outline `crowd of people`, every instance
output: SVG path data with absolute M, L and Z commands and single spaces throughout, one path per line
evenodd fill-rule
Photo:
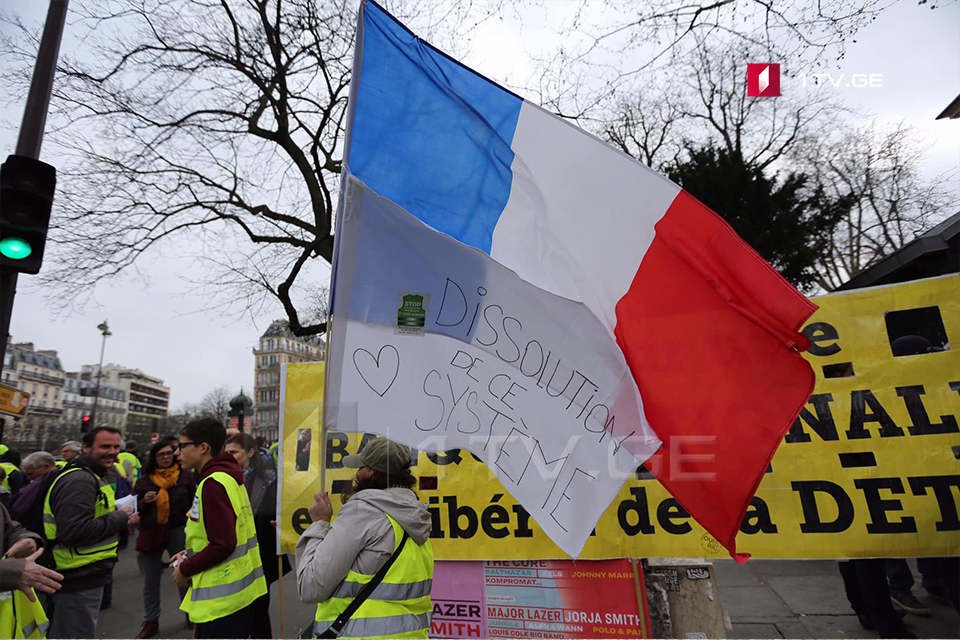
M 224 427 L 215 419 L 203 418 L 187 423 L 178 434 L 159 439 L 141 459 L 135 442 L 123 442 L 120 430 L 100 426 L 61 446 L 57 454 L 36 451 L 21 459 L 20 453 L 0 444 L 0 592 L 13 594 L 0 600 L 0 638 L 96 638 L 99 612 L 111 606 L 113 570 L 130 537 L 135 537 L 135 551 L 143 586 L 143 621 L 137 639 L 160 635 L 162 579 L 170 579 L 178 586 L 180 607 L 197 638 L 272 638 L 269 587 L 292 569 L 286 555 L 278 563 L 275 521 L 277 494 L 276 445 Z M 358 472 L 339 517 L 331 524 L 333 510 L 328 493 L 318 491 L 308 512 L 313 523 L 304 533 L 296 548 L 299 599 L 316 607 L 313 636 L 428 638 L 431 609 L 430 588 L 433 575 L 430 514 L 415 494 L 408 449 L 380 438 L 343 462 Z
M 123 442 L 119 430 L 101 426 L 84 434 L 81 442 L 64 442 L 57 455 L 37 451 L 22 458 L 19 453 L 0 444 L 0 591 L 13 594 L 0 599 L 0 638 L 96 638 L 98 614 L 111 603 L 112 577 L 119 553 L 132 535 L 143 588 L 143 622 L 137 638 L 149 638 L 161 633 L 161 586 L 165 571 L 179 589 L 179 607 L 197 638 L 271 638 L 270 586 L 292 569 L 285 555 L 278 563 L 275 522 L 277 486 L 275 449 L 243 432 L 230 432 L 212 418 L 190 421 L 178 434 L 158 440 L 140 460 L 134 442 Z M 358 470 L 335 522 L 329 494 L 318 491 L 308 512 L 312 522 L 296 544 L 297 591 L 301 601 L 316 606 L 313 637 L 377 637 L 428 638 L 434 558 L 430 544 L 431 516 L 412 489 L 416 486 L 409 449 L 382 437 L 370 441 L 358 454 L 344 457 L 343 465 Z M 900 621 L 905 612 L 929 616 L 929 610 L 911 594 L 913 579 L 903 559 L 842 561 L 840 569 L 851 605 L 865 628 L 876 629 L 880 637 L 913 637 Z M 958 559 L 954 558 L 919 561 L 925 591 L 957 604 Z

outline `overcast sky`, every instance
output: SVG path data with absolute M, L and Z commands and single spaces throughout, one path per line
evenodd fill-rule
M 250 351 L 271 320 L 284 317 L 279 306 L 259 313 L 227 317 L 204 311 L 204 299 L 188 294 L 190 287 L 183 279 L 193 265 L 174 258 L 175 247 L 151 254 L 138 268 L 149 277 L 149 284 L 130 276 L 97 289 L 94 304 L 89 304 L 83 314 L 61 317 L 45 305 L 39 292 L 29 291 L 30 276 L 21 276 L 10 328 L 14 341 L 33 341 L 38 349 L 56 349 L 67 371 L 98 361 L 101 338 L 96 326 L 106 318 L 113 334 L 107 341 L 105 361 L 140 369 L 163 380 L 171 389 L 171 407 L 200 400 L 210 389 L 222 385 L 252 394 L 255 359 Z M 883 12 L 879 18 L 856 36 L 857 43 L 849 43 L 845 60 L 821 71 L 834 74 L 883 73 L 883 88 L 822 88 L 818 90 L 842 92 L 845 99 L 876 114 L 881 123 L 907 122 L 917 128 L 931 147 L 924 171 L 927 176 L 957 169 L 960 164 L 960 121 L 933 121 L 960 91 L 960 6 L 956 2 L 933 11 L 911 0 L 906 0 Z M 509 20 L 491 20 L 475 33 L 474 46 L 466 61 L 492 79 L 520 79 L 530 67 L 525 61 L 527 48 Z M 36 21 L 42 20 L 47 3 L 34 0 L 4 0 L 4 7 Z M 0 152 L 4 158 L 15 149 L 15 134 L 1 130 Z M 3 109 L 4 120 L 19 122 L 23 104 Z M 56 158 L 41 158 L 56 165 Z

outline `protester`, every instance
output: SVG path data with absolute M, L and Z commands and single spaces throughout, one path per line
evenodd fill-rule
M 256 447 L 263 461 L 275 467 L 273 464 L 270 452 L 268 448 L 266 439 L 262 436 L 256 436 L 255 441 Z
M 921 586 L 928 594 L 949 604 L 960 612 L 960 558 L 954 557 L 917 558 L 917 567 L 922 577 Z M 929 607 L 913 595 L 914 577 L 905 559 L 888 559 L 885 566 L 891 598 L 898 607 L 915 615 L 928 616 L 932 613 Z
M 115 499 L 117 499 L 131 495 L 133 491 L 133 485 L 127 476 L 127 471 L 119 461 L 119 456 L 123 451 L 124 444 L 121 440 L 120 447 L 121 451 L 113 465 L 108 468 L 104 480 L 113 490 Z M 100 608 L 100 610 L 108 609 L 112 606 L 113 584 L 112 571 L 104 587 Z M 127 549 L 131 532 L 129 526 L 120 531 L 117 549 L 118 552 Z
M 0 467 L 0 504 L 8 508 L 12 505 L 12 501 L 10 491 L 4 484 L 7 473 L 5 468 Z
M 164 566 L 162 558 L 165 549 L 171 559 L 179 552 L 185 549 L 185 524 L 196 490 L 195 478 L 191 472 L 182 472 L 175 455 L 174 444 L 165 440 L 156 443 L 149 452 L 143 476 L 136 484 L 134 491 L 138 498 L 141 521 L 136 546 L 139 569 L 144 581 L 143 590 L 144 618 L 142 628 L 136 638 L 150 638 L 158 633 L 161 610 L 160 580 Z M 186 588 L 180 586 L 180 601 L 185 597 Z
M 83 435 L 82 453 L 56 476 L 45 499 L 43 516 L 45 537 L 52 546 L 51 556 L 54 568 L 63 574 L 62 589 L 52 596 L 52 614 L 50 638 L 96 638 L 98 616 L 105 585 L 110 579 L 116 562 L 119 533 L 140 519 L 127 508 L 116 510 L 114 491 L 104 480 L 108 469 L 113 466 L 121 444 L 121 431 L 111 427 L 97 427 Z
M 335 522 L 331 526 L 332 508 L 328 493 L 317 493 L 308 511 L 313 523 L 301 536 L 296 547 L 297 581 L 300 600 L 306 603 L 318 603 L 314 637 L 383 637 L 428 638 L 432 607 L 430 594 L 433 575 L 433 554 L 430 542 L 431 515 L 412 490 L 417 481 L 410 471 L 411 459 L 407 448 L 382 437 L 369 442 L 360 453 L 343 458 L 344 466 L 358 469 L 352 489 Z M 390 589 L 374 589 L 341 628 L 333 630 L 332 625 L 351 603 L 363 585 L 377 579 L 376 575 L 392 558 L 393 562 L 382 579 Z
M 271 444 L 268 449 L 268 457 L 271 461 L 275 469 L 278 469 L 279 440 Z
M 24 461 L 24 469 L 30 484 L 22 488 L 17 499 L 10 510 L 11 516 L 29 531 L 39 535 L 43 533 L 42 515 L 43 511 L 43 501 L 51 483 L 58 470 L 55 464 L 55 460 L 51 454 L 44 452 L 37 452 L 28 456 Z
M 22 466 L 22 470 L 25 475 L 27 483 L 31 483 L 49 470 L 56 468 L 54 456 L 46 452 L 40 451 L 31 454 L 24 458 Z
M 200 471 L 201 479 L 186 524 L 186 550 L 177 554 L 170 565 L 175 568 L 171 577 L 181 587 L 190 586 L 181 607 L 195 624 L 194 638 L 249 638 L 253 628 L 253 601 L 267 593 L 249 498 L 243 487 L 244 473 L 232 455 L 221 454 L 227 430 L 217 421 L 209 417 L 188 422 L 180 431 L 178 455 L 182 468 Z
M 46 637 L 49 622 L 35 591 L 51 594 L 58 590 L 63 576 L 37 563 L 43 541 L 39 535 L 27 531 L 11 518 L 7 510 L 0 505 L 0 576 L 0 593 L 9 592 L 9 597 L 0 598 L 0 638 L 17 638 Z
M 272 638 L 272 630 L 269 615 L 269 586 L 279 578 L 278 557 L 276 551 L 276 530 L 272 522 L 276 517 L 277 475 L 270 465 L 264 461 L 253 437 L 245 433 L 229 436 L 224 451 L 233 456 L 244 471 L 244 484 L 251 503 L 261 560 L 268 591 L 254 602 L 254 627 L 251 638 Z M 285 554 L 282 558 L 284 575 L 290 570 L 289 562 Z
M 21 456 L 19 452 L 13 449 L 8 449 L 2 454 L 0 454 L 0 468 L 4 469 L 6 473 L 5 478 L 0 482 L 0 486 L 4 487 L 9 491 L 11 505 L 17 498 L 20 490 L 26 483 L 26 478 L 24 474 L 20 469 L 21 463 Z
M 82 449 L 81 443 L 77 441 L 67 441 L 60 447 L 60 456 L 66 465 L 79 455 Z
M 131 486 L 135 485 L 142 475 L 142 466 L 137 453 L 138 446 L 135 440 L 127 440 L 118 458 L 118 462 L 120 462 L 124 470 L 123 476 L 131 483 Z
M 930 595 L 946 602 L 960 612 L 960 558 L 954 557 L 917 558 L 917 568 L 922 577 L 921 587 Z M 885 565 L 891 600 L 901 609 L 915 615 L 926 616 L 931 615 L 931 609 L 913 594 L 914 579 L 911 571 L 905 559 L 887 559 Z M 927 339 L 918 335 L 903 335 L 891 342 L 891 351 L 895 357 L 917 356 L 941 351 Z

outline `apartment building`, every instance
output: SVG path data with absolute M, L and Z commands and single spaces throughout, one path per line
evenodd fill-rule
M 95 400 L 98 393 L 96 382 L 82 379 L 79 372 L 68 372 L 66 375 L 62 408 L 61 424 L 66 427 L 76 427 L 81 425 L 84 416 L 95 417 L 96 426 L 111 426 L 122 430 L 125 424 L 127 408 L 126 394 L 123 389 L 101 382 L 99 390 L 99 398 Z
M 147 374 L 138 369 L 132 369 L 111 363 L 103 366 L 100 372 L 101 386 L 105 384 L 123 391 L 126 399 L 123 427 L 125 438 L 135 440 L 142 451 L 149 445 L 151 434 L 157 432 L 169 412 L 169 388 L 164 385 L 163 380 Z M 98 365 L 83 365 L 80 379 L 95 382 L 98 375 Z
M 322 336 L 297 337 L 290 331 L 287 320 L 275 320 L 267 329 L 261 337 L 258 346 L 253 349 L 255 360 L 254 419 L 250 432 L 255 436 L 262 436 L 269 441 L 277 440 L 280 412 L 280 378 L 281 364 L 323 361 L 325 357 L 325 344 Z
M 65 435 L 75 438 L 77 434 L 63 432 L 61 426 L 65 380 L 66 376 L 56 350 L 36 350 L 33 343 L 8 343 L 1 375 L 4 383 L 30 394 L 30 404 L 25 416 L 16 420 L 7 417 L 5 431 L 5 444 L 26 453 L 38 450 L 50 450 L 66 439 Z

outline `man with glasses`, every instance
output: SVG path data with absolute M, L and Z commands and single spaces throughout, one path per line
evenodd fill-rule
M 194 638 L 249 638 L 253 624 L 251 603 L 267 592 L 257 541 L 252 511 L 247 493 L 243 486 L 243 471 L 232 455 L 220 453 L 226 438 L 226 429 L 217 421 L 209 417 L 189 422 L 180 431 L 177 454 L 183 468 L 200 472 L 200 483 L 186 523 L 186 549 L 172 560 L 173 580 L 181 587 L 191 586 L 180 607 L 195 624 Z

